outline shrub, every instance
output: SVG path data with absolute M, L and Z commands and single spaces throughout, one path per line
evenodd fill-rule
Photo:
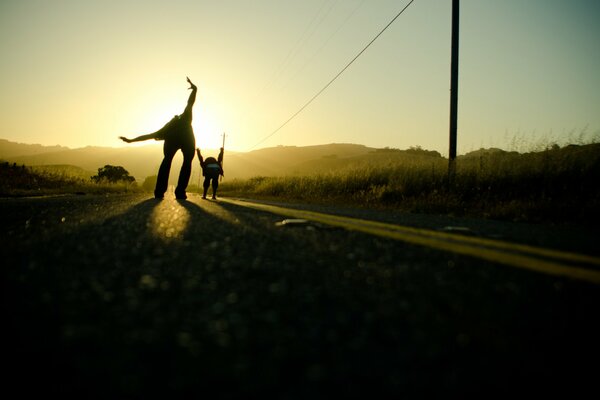
M 123 182 L 128 183 L 133 183 L 136 179 L 128 174 L 130 173 L 121 166 L 104 165 L 106 166 L 98 169 L 98 174 L 90 178 L 96 183 L 106 182 L 111 183 Z

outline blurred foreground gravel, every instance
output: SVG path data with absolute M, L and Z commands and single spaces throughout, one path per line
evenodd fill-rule
M 2 228 L 1 238 L 3 313 L 5 382 L 22 395 L 35 392 L 86 397 L 210 396 L 214 398 L 238 398 L 261 394 L 276 398 L 373 397 L 477 396 L 563 394 L 577 397 L 596 383 L 600 351 L 599 326 L 600 286 L 542 275 L 368 235 L 315 225 L 278 227 L 282 217 L 219 202 L 204 201 L 194 194 L 186 201 L 148 199 L 142 195 L 84 196 L 20 199 L 0 199 Z M 508 239 L 541 240 L 538 232 L 546 232 L 544 242 L 597 253 L 598 234 L 583 232 L 555 230 L 479 221 L 476 230 Z M 387 212 L 380 219 L 436 228 L 450 222 L 441 217 L 395 215 Z

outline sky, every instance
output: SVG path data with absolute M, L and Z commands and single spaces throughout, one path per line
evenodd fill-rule
M 284 127 L 265 140 L 342 70 L 392 19 L 410 0 L 204 0 L 104 0 L 0 0 L 0 138 L 23 143 L 57 144 L 74 148 L 88 146 L 126 146 L 117 136 L 135 136 L 155 131 L 184 109 L 189 94 L 186 75 L 198 86 L 193 125 L 199 148 L 218 148 L 223 131 L 227 133 L 227 149 L 241 151 L 281 145 L 305 146 L 332 143 L 355 143 L 375 147 L 407 148 L 414 145 L 448 155 L 451 33 L 451 0 L 416 0 L 335 82 Z M 599 138 L 600 126 L 600 0 L 464 0 L 460 2 L 460 28 L 458 110 L 458 155 L 486 146 L 515 150 L 555 142 L 562 144 Z

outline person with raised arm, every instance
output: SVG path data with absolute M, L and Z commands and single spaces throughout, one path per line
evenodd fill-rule
M 181 150 L 183 154 L 183 163 L 179 175 L 178 183 L 175 191 L 176 199 L 187 199 L 186 190 L 188 185 L 191 173 L 192 162 L 194 157 L 195 139 L 192 125 L 192 109 L 196 98 L 197 88 L 188 77 L 187 79 L 191 90 L 186 107 L 182 114 L 174 116 L 168 123 L 159 130 L 153 133 L 139 136 L 132 139 L 122 136 L 118 137 L 127 143 L 142 141 L 151 139 L 158 140 L 164 140 L 163 152 L 164 157 L 159 168 L 157 180 L 154 192 L 154 197 L 158 199 L 163 199 L 168 186 L 168 179 L 173 158 L 177 151 Z
M 217 159 L 210 157 L 204 159 L 199 148 L 196 149 L 198 157 L 202 170 L 202 174 L 204 177 L 203 190 L 204 188 L 202 199 L 206 199 L 207 192 L 212 182 L 212 199 L 216 199 L 216 194 L 217 192 L 219 175 L 224 176 L 223 165 L 224 149 L 222 146 Z

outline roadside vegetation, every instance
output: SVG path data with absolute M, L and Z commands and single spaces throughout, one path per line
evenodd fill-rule
M 106 166 L 98 170 L 98 175 L 93 176 L 89 172 L 77 167 L 66 165 L 44 166 L 36 166 L 32 167 L 23 165 L 11 164 L 7 162 L 0 162 L 0 196 L 11 197 L 52 195 L 56 194 L 117 193 L 140 191 L 134 179 L 125 170 L 121 171 L 118 166 L 113 168 L 122 175 L 116 179 L 114 175 L 110 175 L 113 170 L 112 166 Z
M 282 165 L 281 175 L 258 176 L 247 179 L 224 179 L 219 188 L 219 194 L 252 198 L 392 209 L 408 212 L 480 217 L 516 221 L 543 222 L 570 222 L 592 224 L 600 223 L 600 143 L 595 139 L 586 143 L 579 139 L 578 145 L 560 145 L 547 142 L 533 151 L 525 151 L 523 143 L 513 143 L 513 148 L 520 151 L 508 151 L 492 148 L 473 151 L 457 158 L 455 178 L 451 183 L 448 178 L 448 160 L 436 152 L 414 147 L 404 150 L 389 148 L 361 151 L 349 156 L 328 153 L 288 166 Z M 27 196 L 72 193 L 122 193 L 154 190 L 156 175 L 148 176 L 139 186 L 123 167 L 107 165 L 94 173 L 74 166 L 56 165 L 31 167 L 0 161 L 0 196 Z M 198 186 L 190 181 L 188 192 L 198 192 Z M 287 152 L 299 150 L 291 147 Z
M 600 143 L 582 145 L 551 146 L 541 151 L 522 153 L 493 149 L 474 151 L 457 159 L 455 179 L 451 184 L 448 179 L 448 160 L 435 153 L 413 148 L 408 151 L 381 149 L 374 157 L 348 164 L 345 168 L 329 170 L 305 176 L 271 177 L 257 177 L 245 180 L 224 181 L 219 190 L 223 194 L 267 199 L 340 204 L 399 209 L 408 212 L 446 214 L 521 221 L 576 222 L 597 223 L 600 219 Z

